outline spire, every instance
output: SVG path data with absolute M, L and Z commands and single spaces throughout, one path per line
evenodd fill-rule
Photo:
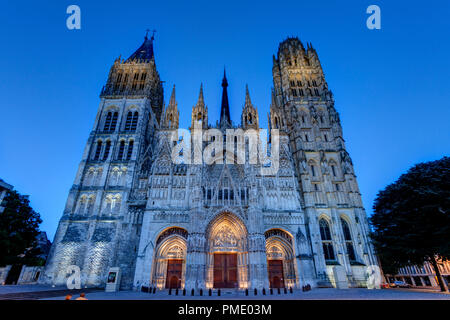
M 169 106 L 171 106 L 176 105 L 175 90 L 175 85 L 173 85 L 173 88 L 169 102 Z
M 229 106 L 227 90 L 228 85 L 225 68 L 224 69 L 224 76 L 222 82 L 223 91 L 222 96 L 222 100 L 220 116 L 220 125 L 223 126 L 227 127 L 231 127 L 231 120 Z
M 154 58 L 153 43 L 155 30 L 153 30 L 153 33 L 150 39 L 148 37 L 148 30 L 147 29 L 143 44 L 126 60 L 130 61 L 135 59 L 150 60 Z
M 203 129 L 205 129 L 208 127 L 207 108 L 204 101 L 203 90 L 203 84 L 201 84 L 200 89 L 199 95 L 197 103 L 193 106 L 192 110 L 191 119 L 191 128 L 195 128 L 198 124 L 200 122 Z
M 256 107 L 252 105 L 252 104 L 249 92 L 248 86 L 246 83 L 246 91 L 245 102 L 244 107 L 242 113 L 242 127 L 245 129 L 251 128 L 255 129 L 259 129 L 259 119 Z
M 249 92 L 248 85 L 247 83 L 246 86 L 246 93 L 245 102 L 245 106 L 249 106 L 252 105 Z
M 203 87 L 203 86 L 202 82 L 200 88 L 199 96 L 198 100 L 197 105 L 204 105 Z
M 169 103 L 164 113 L 163 119 L 163 126 L 170 129 L 178 128 L 179 122 L 179 113 L 177 108 L 177 104 L 175 96 L 175 86 L 174 84 Z

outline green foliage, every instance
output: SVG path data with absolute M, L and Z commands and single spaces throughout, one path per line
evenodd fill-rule
M 39 214 L 30 207 L 28 198 L 15 191 L 10 191 L 4 199 L 5 209 L 0 215 L 0 266 L 17 263 L 31 265 L 43 265 L 42 259 L 38 257 L 40 250 L 36 247 L 36 237 L 39 233 L 39 225 L 42 221 Z
M 430 261 L 434 256 L 447 261 L 450 255 L 450 157 L 445 157 L 440 160 L 417 164 L 400 177 L 395 183 L 389 185 L 383 190 L 379 192 L 374 203 L 374 215 L 370 218 L 374 231 L 371 235 L 375 248 L 380 259 L 385 273 L 395 274 L 400 267 L 407 265 L 421 264 L 425 261 Z

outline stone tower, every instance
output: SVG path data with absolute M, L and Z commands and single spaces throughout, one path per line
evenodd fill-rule
M 273 82 L 274 86 L 269 118 L 271 127 L 287 134 L 299 184 L 302 204 L 304 208 L 308 227 L 307 231 L 314 254 L 313 259 L 319 281 L 327 282 L 341 276 L 351 285 L 355 285 L 355 279 L 360 277 L 362 261 L 367 265 L 377 265 L 370 242 L 367 236 L 369 231 L 368 222 L 359 191 L 351 159 L 345 147 L 339 116 L 334 106 L 333 94 L 328 88 L 318 55 L 312 45 L 308 43 L 306 49 L 298 38 L 288 38 L 279 45 L 277 57 L 273 56 Z M 343 267 L 335 272 L 336 265 Z
M 139 199 L 144 199 L 147 177 L 139 178 L 150 164 L 151 154 L 155 136 L 155 131 L 162 113 L 163 99 L 163 89 L 155 63 L 153 47 L 153 38 L 146 35 L 143 44 L 126 60 L 117 58 L 110 70 L 107 82 L 100 94 L 100 103 L 94 125 L 90 135 L 61 219 L 57 230 L 45 273 L 40 281 L 60 285 L 65 284 L 68 265 L 78 265 L 82 271 L 82 285 L 98 285 L 104 282 L 104 276 L 109 266 L 122 266 L 124 281 L 132 282 L 134 274 L 134 267 L 142 217 L 142 212 L 139 208 Z M 169 106 L 173 123 L 178 123 L 178 115 L 172 100 Z

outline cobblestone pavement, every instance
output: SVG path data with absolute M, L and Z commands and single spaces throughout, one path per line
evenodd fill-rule
M 371 290 L 358 288 L 343 290 L 328 288 L 319 288 L 306 292 L 299 290 L 295 290 L 291 295 L 290 293 L 284 294 L 282 289 L 279 295 L 275 289 L 272 296 L 268 289 L 265 296 L 259 291 L 255 297 L 253 291 L 249 291 L 249 296 L 245 296 L 245 292 L 241 292 L 222 290 L 221 296 L 217 296 L 217 291 L 212 291 L 212 296 L 208 296 L 208 291 L 205 291 L 201 297 L 198 291 L 192 297 L 189 291 L 183 297 L 181 289 L 177 296 L 173 290 L 170 296 L 168 290 L 158 291 L 154 294 L 132 291 L 124 291 L 108 293 L 101 289 L 91 289 L 69 290 L 64 287 L 57 287 L 33 285 L 19 285 L 15 286 L 0 286 L 0 300 L 34 300 L 38 299 L 47 300 L 63 300 L 67 293 L 72 293 L 75 299 L 82 292 L 86 292 L 86 297 L 90 300 L 225 300 L 242 300 L 261 299 L 268 300 L 272 299 L 291 300 L 387 300 L 450 300 L 450 294 L 427 290 L 403 289 L 391 289 Z
M 212 296 L 208 296 L 208 292 L 204 292 L 203 296 L 199 296 L 198 291 L 193 297 L 188 292 L 184 297 L 180 291 L 178 297 L 173 291 L 170 296 L 167 290 L 157 292 L 153 294 L 131 291 L 125 291 L 109 293 L 103 292 L 98 292 L 87 294 L 86 297 L 91 300 L 229 300 L 246 300 L 259 299 L 268 300 L 272 299 L 289 300 L 371 300 L 450 300 L 450 294 L 402 289 L 385 289 L 379 290 L 357 289 L 340 290 L 336 289 L 321 288 L 305 292 L 297 290 L 292 293 L 284 294 L 282 290 L 279 295 L 275 290 L 273 296 L 268 292 L 263 296 L 260 291 L 256 297 L 252 292 L 246 297 L 244 292 L 222 292 L 221 296 L 217 296 L 217 292 L 213 292 Z M 51 298 L 48 300 L 60 300 L 64 297 L 58 298 Z
M 104 289 L 91 288 L 85 289 L 74 290 L 70 290 L 65 287 L 56 287 L 42 286 L 34 285 L 36 286 L 28 285 L 22 286 L 0 286 L 0 300 L 37 300 L 41 299 L 54 297 L 58 297 L 58 299 L 63 299 L 66 295 L 70 293 L 75 296 L 82 292 L 89 293 L 100 291 L 104 292 Z

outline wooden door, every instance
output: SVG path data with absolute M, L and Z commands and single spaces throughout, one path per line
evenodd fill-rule
M 181 259 L 169 259 L 168 261 L 167 268 L 167 272 L 166 283 L 165 287 L 168 288 L 181 288 L 181 282 L 182 272 L 183 260 Z
M 237 271 L 237 253 L 215 253 L 214 256 L 214 288 L 234 288 L 238 286 Z
M 271 288 L 284 288 L 283 267 L 283 260 L 268 260 L 268 265 L 269 283 Z

